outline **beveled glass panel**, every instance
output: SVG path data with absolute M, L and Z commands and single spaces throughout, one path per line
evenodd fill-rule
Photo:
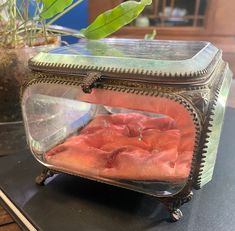
M 183 105 L 166 98 L 107 90 L 93 89 L 92 94 L 84 94 L 80 88 L 60 85 L 39 84 L 30 86 L 25 92 L 23 99 L 23 110 L 27 134 L 31 149 L 38 160 L 53 169 L 94 179 L 98 179 L 113 184 L 156 195 L 174 194 L 183 188 L 191 170 L 191 164 L 195 142 L 195 127 L 191 115 Z

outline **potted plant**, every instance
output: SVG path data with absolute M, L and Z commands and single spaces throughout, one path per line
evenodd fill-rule
M 19 100 L 19 90 L 23 80 L 27 73 L 27 67 L 28 59 L 41 50 L 50 48 L 51 45 L 59 45 L 59 36 L 68 35 L 72 35 L 79 38 L 96 39 L 104 38 L 116 31 L 123 26 L 129 23 L 139 15 L 147 5 L 151 4 L 152 0 L 131 1 L 127 1 L 108 11 L 98 16 L 93 23 L 79 32 L 71 30 L 66 30 L 52 26 L 53 23 L 76 6 L 80 4 L 83 0 L 0 0 L 0 149 L 6 149 L 6 153 L 14 147 L 20 150 L 19 145 L 24 148 L 24 133 L 22 127 L 22 122 Z

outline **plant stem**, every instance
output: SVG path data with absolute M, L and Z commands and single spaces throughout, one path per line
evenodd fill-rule
M 47 23 L 46 22 L 46 26 L 48 26 L 55 22 L 55 21 L 61 17 L 69 11 L 78 5 L 82 2 L 84 1 L 82 0 L 78 0 L 78 1 L 74 3 L 68 7 L 62 12 L 57 15 L 53 18 Z
M 16 4 L 16 0 L 11 0 L 10 3 L 10 20 L 11 26 L 13 29 L 12 38 L 11 38 L 13 46 L 16 47 L 16 42 L 17 38 L 16 31 L 17 28 L 15 27 L 17 26 L 16 23 L 16 17 L 17 13 Z
M 48 40 L 47 35 L 47 31 L 46 27 L 45 22 L 44 20 L 40 20 L 40 22 L 42 26 L 42 30 L 39 31 L 39 33 L 42 32 L 44 36 L 46 43 Z M 40 14 L 41 10 L 38 3 L 36 3 L 36 8 L 35 15 Z M 36 27 L 35 28 L 36 30 Z
M 43 34 L 46 41 L 47 42 L 48 42 L 47 33 L 46 27 L 44 21 L 41 21 L 42 26 L 43 30 Z
M 82 34 L 78 34 L 80 33 L 75 34 L 72 32 L 63 31 L 59 29 L 49 28 L 47 28 L 47 31 L 53 33 L 54 33 L 59 36 L 70 36 L 68 35 L 73 36 L 79 38 L 84 38 L 84 35 Z M 25 33 L 25 29 L 24 28 L 17 30 L 16 34 L 17 33 L 19 35 L 23 33 L 24 31 Z M 31 26 L 28 26 L 28 29 L 26 26 L 26 30 L 28 31 L 31 31 Z M 32 35 L 31 37 L 32 39 L 38 37 L 40 37 L 35 35 L 34 36 Z M 40 28 L 40 27 L 35 26 L 34 30 L 35 29 L 36 30 Z M 44 39 L 45 38 L 44 34 L 40 34 L 43 35 Z
M 23 15 L 24 21 L 28 21 L 29 19 L 28 14 L 29 0 L 22 0 L 23 11 Z M 31 31 L 28 32 L 26 26 L 28 24 L 25 24 L 25 36 L 27 45 L 31 46 Z

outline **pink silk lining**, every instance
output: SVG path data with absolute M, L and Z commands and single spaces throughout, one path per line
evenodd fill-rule
M 153 97 L 110 91 L 105 91 L 97 89 L 90 94 L 80 94 L 79 99 L 87 102 L 121 108 L 125 108 L 150 112 L 166 115 L 166 117 L 154 118 L 137 113 L 105 115 L 98 115 L 77 135 L 69 138 L 62 144 L 55 147 L 45 154 L 45 158 L 49 164 L 66 169 L 71 172 L 87 174 L 92 176 L 97 175 L 103 177 L 119 179 L 142 180 L 179 181 L 188 177 L 190 169 L 194 146 L 195 138 L 195 128 L 190 114 L 183 106 L 178 103 L 168 99 L 159 97 Z

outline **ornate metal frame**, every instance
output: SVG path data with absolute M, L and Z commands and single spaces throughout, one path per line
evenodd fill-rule
M 228 77 L 228 65 L 221 60 L 221 52 L 218 53 L 207 69 L 187 75 L 183 75 L 179 74 L 175 76 L 171 76 L 171 81 L 164 82 L 164 77 L 168 73 L 163 73 L 137 72 L 133 70 L 100 69 L 96 70 L 92 67 L 71 66 L 65 65 L 60 66 L 47 63 L 30 62 L 30 67 L 33 71 L 23 86 L 22 91 L 22 95 L 26 88 L 32 85 L 40 83 L 59 84 L 81 87 L 85 93 L 90 93 L 93 88 L 98 88 L 135 94 L 164 97 L 179 103 L 185 107 L 191 115 L 196 129 L 196 138 L 193 157 L 190 174 L 187 182 L 184 188 L 175 195 L 157 198 L 167 207 L 170 213 L 172 221 L 180 220 L 184 214 L 178 208 L 192 199 L 192 188 L 199 189 L 201 186 L 201 175 L 204 167 L 206 155 L 206 148 L 208 144 L 208 138 L 215 113 L 215 106 L 221 91 L 228 89 L 229 85 L 229 81 L 224 84 L 227 79 L 231 78 L 231 73 Z M 55 173 L 62 172 L 57 169 L 50 169 L 46 168 L 36 179 L 36 183 L 42 185 L 46 179 Z M 146 75 L 157 76 L 156 84 L 146 81 L 134 81 L 135 76 L 137 79 L 141 76 L 145 79 Z M 111 77 L 114 75 L 120 75 L 124 75 L 124 80 L 118 80 Z M 77 75 L 69 75 L 74 72 L 75 71 Z M 178 78 L 179 82 L 176 82 Z

